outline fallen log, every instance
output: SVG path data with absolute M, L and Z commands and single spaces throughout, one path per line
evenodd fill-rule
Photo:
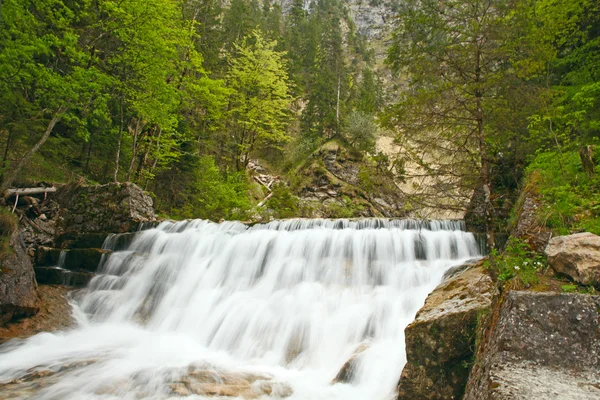
M 256 206 L 259 207 L 263 207 L 267 202 L 273 195 L 273 193 L 271 192 Z
M 17 206 L 19 200 L 19 196 L 26 196 L 38 194 L 44 194 L 44 201 L 48 193 L 53 193 L 57 191 L 56 187 L 35 187 L 32 188 L 7 189 L 5 193 L 5 197 L 8 198 L 14 195 L 15 199 L 14 204 L 12 208 L 12 213 L 14 213 Z
M 32 188 L 26 188 L 12 189 L 8 189 L 7 192 L 8 196 L 17 195 L 32 195 L 46 193 L 53 193 L 57 191 L 56 187 L 36 187 Z

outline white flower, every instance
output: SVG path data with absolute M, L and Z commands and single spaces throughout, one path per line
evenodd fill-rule
M 514 266 L 515 271 L 516 270 L 520 270 L 519 266 Z

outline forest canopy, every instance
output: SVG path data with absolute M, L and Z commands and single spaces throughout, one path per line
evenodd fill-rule
M 345 207 L 340 216 L 365 211 L 347 193 L 368 199 L 373 188 L 398 190 L 411 173 L 403 167 L 408 159 L 430 175 L 460 177 L 461 185 L 483 194 L 488 231 L 494 231 L 509 212 L 528 165 L 548 165 L 538 159 L 548 152 L 572 163 L 571 153 L 580 156 L 582 172 L 594 179 L 600 123 L 600 4 L 593 0 L 419 0 L 388 2 L 390 36 L 374 44 L 357 28 L 348 4 L 339 0 L 291 1 L 249 0 L 121 0 L 3 0 L 0 7 L 0 173 L 2 189 L 39 181 L 65 182 L 82 179 L 90 183 L 133 182 L 154 193 L 159 211 L 173 217 L 248 218 L 257 204 L 282 207 L 281 216 L 302 208 L 295 198 L 300 165 L 320 170 L 314 158 L 334 144 L 348 149 L 351 158 L 364 161 L 340 204 Z M 285 182 L 272 194 L 281 196 L 265 203 L 265 189 L 249 176 L 249 161 L 258 159 Z M 405 151 L 402 156 L 390 158 L 378 150 L 376 140 L 383 130 Z M 381 63 L 381 42 L 388 42 L 387 67 Z

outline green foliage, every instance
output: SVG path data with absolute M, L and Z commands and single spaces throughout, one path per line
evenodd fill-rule
M 588 231 L 600 235 L 600 175 L 598 171 L 591 177 L 584 172 L 579 154 L 575 151 L 569 151 L 564 153 L 552 152 L 546 152 L 538 154 L 526 170 L 527 175 L 526 180 L 534 185 L 541 196 L 543 206 L 537 210 L 537 215 L 541 222 L 559 234 L 567 234 L 579 231 Z
M 346 195 L 342 196 L 342 197 L 340 202 L 333 202 L 325 205 L 324 213 L 330 218 L 356 218 L 361 216 L 364 209 L 364 206 L 357 201 L 352 199 Z
M 185 188 L 178 201 L 182 205 L 167 211 L 173 218 L 202 218 L 217 221 L 221 219 L 232 219 L 245 220 L 250 208 L 247 194 L 248 186 L 244 173 L 221 174 L 212 157 L 206 156 L 198 160 L 193 182 Z
M 250 155 L 255 149 L 269 147 L 278 147 L 290 139 L 286 131 L 290 118 L 289 108 L 292 100 L 288 75 L 285 69 L 285 62 L 283 58 L 283 53 L 275 51 L 276 41 L 266 41 L 260 32 L 256 30 L 250 35 L 244 38 L 241 43 L 235 45 L 236 55 L 231 62 L 231 66 L 227 79 L 228 85 L 233 89 L 230 99 L 230 105 L 229 117 L 231 121 L 231 127 L 236 139 L 236 160 L 238 160 L 238 170 L 247 165 Z
M 368 152 L 375 153 L 376 136 L 378 128 L 374 120 L 373 116 L 359 111 L 354 111 L 349 114 L 342 134 L 351 146 L 363 152 Z
M 273 210 L 275 218 L 289 218 L 298 216 L 299 206 L 300 206 L 299 201 L 284 184 L 275 184 L 272 190 L 272 197 L 266 202 L 266 207 Z
M 504 251 L 500 254 L 496 249 L 492 249 L 488 260 L 485 261 L 486 268 L 490 269 L 496 273 L 500 281 L 505 282 L 514 278 L 518 280 L 528 287 L 538 282 L 537 274 L 546 268 L 546 261 L 542 254 L 534 251 L 530 247 L 527 243 L 511 236 L 508 241 Z

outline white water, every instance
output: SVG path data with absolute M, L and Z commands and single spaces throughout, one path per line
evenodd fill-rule
M 244 371 L 268 375 L 293 389 L 290 399 L 317 400 L 392 399 L 405 360 L 404 330 L 447 269 L 480 255 L 474 236 L 461 230 L 459 222 L 308 220 L 279 221 L 249 228 L 240 223 L 215 223 L 198 221 L 163 223 L 158 227 L 138 234 L 127 251 L 116 252 L 108 258 L 88 287 L 73 303 L 79 326 L 71 331 L 57 334 L 41 334 L 22 342 L 12 342 L 0 349 L 0 384 L 23 376 L 29 370 L 55 369 L 76 362 L 91 360 L 92 364 L 69 369 L 29 396 L 41 399 L 75 399 L 175 398 L 167 384 L 187 371 L 187 365 L 206 365 L 217 371 Z M 340 368 L 362 342 L 370 346 L 358 356 L 358 365 L 351 384 L 329 384 Z M 276 389 L 270 398 L 278 398 Z

